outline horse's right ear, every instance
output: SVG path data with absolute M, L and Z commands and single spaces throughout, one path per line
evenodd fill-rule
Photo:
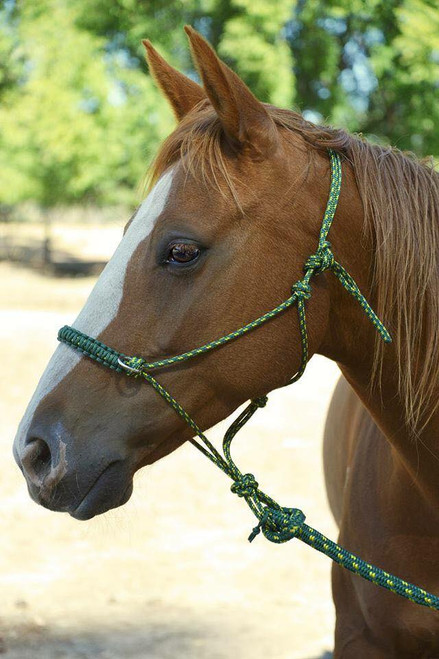
M 170 103 L 176 117 L 179 121 L 200 102 L 207 98 L 203 88 L 186 76 L 180 73 L 166 62 L 159 54 L 152 45 L 149 40 L 143 40 L 142 42 L 146 50 L 146 56 L 150 71 L 162 91 Z
M 209 43 L 196 31 L 191 26 L 185 26 L 185 30 L 189 40 L 194 61 L 198 69 L 208 97 L 218 116 L 226 136 L 233 149 L 240 150 L 247 150 L 256 159 L 264 159 L 274 152 L 278 148 L 279 142 L 277 127 L 263 103 L 258 100 L 242 80 L 225 63 L 220 60 Z

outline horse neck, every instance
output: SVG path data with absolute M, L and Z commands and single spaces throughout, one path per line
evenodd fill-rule
M 337 362 L 343 374 L 362 401 L 393 448 L 392 453 L 400 466 L 408 472 L 429 504 L 439 505 L 439 480 L 437 475 L 439 466 L 439 414 L 435 413 L 424 427 L 415 431 L 406 418 L 404 401 L 401 396 L 399 383 L 398 346 L 396 340 L 385 346 L 381 366 L 381 376 L 375 385 L 371 387 L 374 364 L 376 331 L 356 301 L 344 291 L 335 277 L 328 273 L 327 278 L 330 295 L 330 315 L 327 334 L 319 352 Z M 347 190 L 341 202 L 331 233 L 331 240 L 336 257 L 346 268 L 355 279 L 371 305 L 376 309 L 376 297 L 371 289 L 369 274 L 372 270 L 372 259 L 376 249 L 371 240 L 365 237 L 363 227 L 364 219 L 352 169 L 347 169 L 343 184 Z M 433 405 L 439 396 L 439 382 L 431 399 Z M 406 344 L 406 336 L 401 331 L 399 348 Z M 392 318 L 385 318 L 388 323 L 392 327 Z

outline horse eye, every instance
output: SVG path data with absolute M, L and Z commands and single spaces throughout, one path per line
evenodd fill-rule
M 170 248 L 167 259 L 167 263 L 188 263 L 195 260 L 199 257 L 200 253 L 200 249 L 196 245 L 189 243 L 174 243 Z

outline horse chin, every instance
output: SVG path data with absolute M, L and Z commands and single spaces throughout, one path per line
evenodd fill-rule
M 31 497 L 35 502 L 52 511 L 68 513 L 77 520 L 88 520 L 109 510 L 124 505 L 129 499 L 133 491 L 133 484 L 132 473 L 126 461 L 118 460 L 112 462 L 94 478 L 90 480 L 88 486 L 83 487 L 84 494 L 78 496 L 78 488 L 72 485 L 78 482 L 75 473 L 67 474 L 55 489 L 50 492 L 44 490 L 44 488 L 38 487 L 27 479 L 28 490 Z M 19 462 L 19 467 L 23 469 Z
M 77 506 L 73 509 L 67 510 L 72 517 L 78 520 L 88 520 L 109 510 L 124 505 L 130 498 L 133 491 L 133 483 L 131 475 L 127 480 L 126 470 L 119 460 L 110 464 L 98 477 Z

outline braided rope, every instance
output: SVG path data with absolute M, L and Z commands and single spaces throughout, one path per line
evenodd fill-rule
M 232 479 L 231 492 L 244 499 L 258 520 L 249 537 L 250 542 L 261 532 L 269 541 L 280 544 L 296 537 L 324 554 L 346 569 L 415 603 L 439 610 L 439 598 L 418 587 L 388 573 L 362 560 L 305 523 L 305 515 L 300 509 L 283 507 L 261 490 L 253 474 L 243 474 L 236 465 L 231 456 L 231 443 L 236 434 L 250 419 L 259 407 L 265 406 L 267 398 L 263 397 L 252 400 L 224 434 L 222 456 L 197 424 L 172 395 L 150 374 L 151 370 L 181 362 L 220 346 L 258 327 L 270 319 L 297 303 L 302 354 L 300 368 L 290 382 L 296 382 L 304 372 L 308 361 L 308 341 L 305 306 L 312 293 L 310 282 L 312 277 L 330 269 L 339 280 L 342 285 L 358 302 L 385 342 L 391 342 L 390 334 L 370 306 L 351 276 L 335 258 L 327 236 L 336 211 L 341 187 L 341 163 L 339 155 L 330 150 L 331 184 L 328 202 L 322 223 L 317 251 L 307 259 L 304 268 L 304 277 L 292 286 L 292 295 L 275 308 L 235 331 L 202 346 L 170 358 L 149 362 L 139 357 L 129 357 L 117 351 L 73 328 L 66 326 L 59 330 L 58 339 L 100 363 L 116 371 L 145 379 L 191 428 L 202 443 L 192 437 L 191 443 L 213 463 Z

